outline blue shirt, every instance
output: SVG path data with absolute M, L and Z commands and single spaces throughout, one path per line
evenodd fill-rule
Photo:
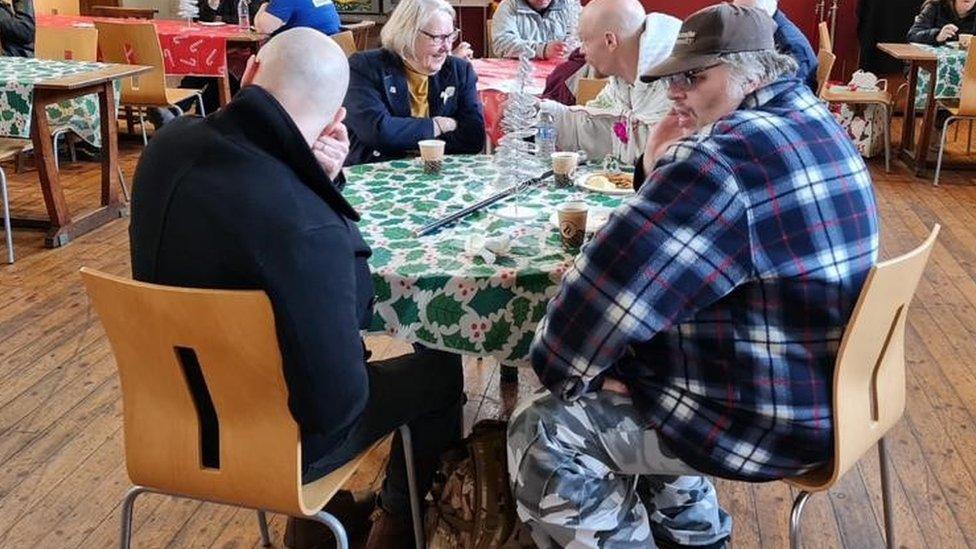
M 757 481 L 796 476 L 829 460 L 832 446 L 832 379 L 838 346 L 863 283 L 878 254 L 878 223 L 869 172 L 850 140 L 821 102 L 798 79 L 783 79 L 747 95 L 739 110 L 670 147 L 636 195 L 620 206 L 570 267 L 537 330 L 530 352 L 531 363 L 545 387 L 569 401 L 597 388 L 604 373 L 625 383 L 648 427 L 654 428 L 681 459 L 706 474 Z
M 328 35 L 336 34 L 340 29 L 340 19 L 332 0 L 271 0 L 266 12 L 282 20 L 285 24 L 276 32 L 280 32 L 297 27 L 310 27 Z

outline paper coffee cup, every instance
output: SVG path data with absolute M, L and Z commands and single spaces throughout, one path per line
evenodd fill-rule
M 435 174 L 440 172 L 443 161 L 445 146 L 445 142 L 441 140 L 432 139 L 430 140 L 422 140 L 418 142 L 421 157 L 424 164 L 424 172 L 428 174 Z
M 577 152 L 566 151 L 562 152 L 555 152 L 551 154 L 552 164 L 552 168 L 555 182 L 558 187 L 565 187 L 570 185 L 579 161 L 579 155 Z
M 974 35 L 966 33 L 960 33 L 958 36 L 959 43 L 961 47 L 968 48 L 972 39 Z
M 574 250 L 579 248 L 583 243 L 585 236 L 587 213 L 587 206 L 585 202 L 579 201 L 571 201 L 563 204 L 557 208 L 557 212 L 559 229 L 563 246 L 569 250 Z

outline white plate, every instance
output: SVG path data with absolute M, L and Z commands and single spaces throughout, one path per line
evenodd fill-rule
M 587 220 L 586 233 L 592 233 L 598 230 L 608 222 L 612 209 L 599 206 L 589 206 L 587 212 Z M 551 225 L 559 231 L 558 217 L 558 213 L 554 211 L 550 216 L 549 220 Z
M 588 185 L 588 179 L 592 176 L 598 174 L 591 172 L 589 173 L 581 174 L 577 175 L 575 183 L 578 187 L 585 189 L 592 192 L 610 195 L 627 195 L 635 193 L 633 189 L 621 189 L 617 188 L 611 189 L 605 189 L 601 187 L 596 187 Z
M 223 26 L 227 25 L 227 23 L 222 21 L 198 21 L 199 24 L 203 26 L 209 26 L 214 27 Z

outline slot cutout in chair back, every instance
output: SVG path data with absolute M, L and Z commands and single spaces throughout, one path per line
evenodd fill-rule
M 175 347 L 176 354 L 195 408 L 198 418 L 201 467 L 211 469 L 220 469 L 219 423 L 212 397 L 208 388 L 196 353 L 192 348 L 182 347 Z

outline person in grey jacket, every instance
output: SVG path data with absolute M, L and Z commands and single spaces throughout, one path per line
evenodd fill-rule
M 571 13 L 566 4 L 567 0 L 502 0 L 494 14 L 491 40 L 493 53 L 498 57 L 518 58 L 524 51 L 533 59 L 550 59 L 567 57 L 570 51 L 565 42 L 571 27 Z

